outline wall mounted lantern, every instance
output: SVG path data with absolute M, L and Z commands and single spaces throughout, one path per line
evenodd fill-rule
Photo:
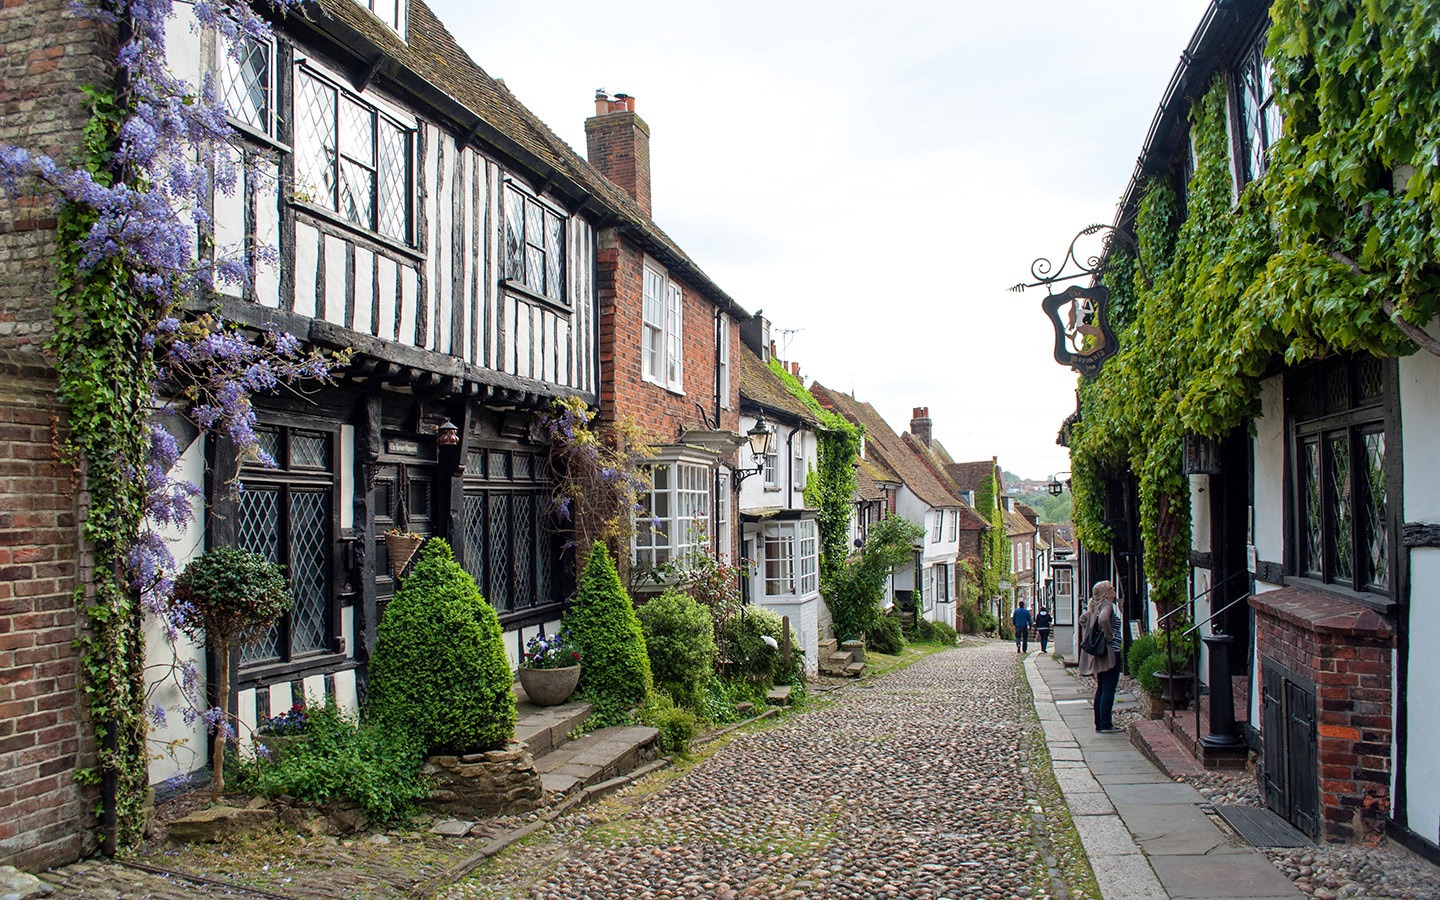
M 1104 362 L 1118 351 L 1118 343 L 1109 319 L 1109 291 L 1098 282 L 1107 268 L 1112 240 L 1117 236 L 1134 250 L 1137 265 L 1148 287 L 1150 281 L 1140 258 L 1138 246 L 1130 235 L 1109 225 L 1093 224 L 1081 230 L 1072 240 L 1058 267 L 1047 258 L 1036 258 L 1031 266 L 1032 283 L 1018 283 L 1010 288 L 1010 292 L 1021 293 L 1031 287 L 1045 286 L 1048 294 L 1042 302 L 1042 310 L 1051 321 L 1055 334 L 1054 358 L 1059 364 L 1069 366 L 1085 377 L 1097 376 Z M 1080 239 L 1105 232 L 1100 249 L 1092 255 L 1077 254 L 1076 247 Z M 1089 287 L 1074 285 L 1057 294 L 1053 289 L 1057 283 L 1089 277 L 1093 281 Z
M 731 479 L 734 491 L 739 492 L 741 483 L 746 479 L 763 471 L 765 464 L 765 458 L 771 453 L 775 436 L 775 430 L 767 425 L 762 412 L 756 422 L 745 434 L 755 464 L 750 468 L 735 468 Z
M 1047 491 L 1052 496 L 1061 496 L 1070 484 L 1070 472 L 1067 471 L 1054 474 L 1047 485 Z M 1062 475 L 1066 477 L 1062 482 L 1061 478 Z
M 436 434 L 437 444 L 443 447 L 450 447 L 457 446 L 460 442 L 459 428 L 447 417 L 438 426 Z

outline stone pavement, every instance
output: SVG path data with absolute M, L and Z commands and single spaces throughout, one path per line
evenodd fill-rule
M 1200 808 L 1203 798 L 1191 785 L 1173 782 L 1129 744 L 1124 733 L 1097 734 L 1093 722 L 1093 682 L 1075 677 L 1053 659 L 1033 654 L 1024 663 L 1058 780 L 1104 897 L 1125 900 L 1226 898 L 1297 898 L 1303 896 L 1263 854 L 1220 829 Z

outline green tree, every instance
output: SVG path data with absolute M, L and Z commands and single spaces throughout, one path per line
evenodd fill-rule
M 861 639 L 874 625 L 880 615 L 886 579 L 897 566 L 910 563 L 913 557 L 913 545 L 925 536 L 922 528 L 897 515 L 889 515 L 870 528 L 865 544 L 858 556 L 852 557 L 832 579 L 830 590 L 825 595 L 837 636 L 841 641 Z
M 631 707 L 644 699 L 652 688 L 652 675 L 643 632 L 630 597 L 621 584 L 617 570 L 605 545 L 596 541 L 580 578 L 575 601 L 564 617 L 565 627 L 569 628 L 575 646 L 582 654 L 580 689 L 594 702 L 602 719 L 608 720 L 622 716 Z

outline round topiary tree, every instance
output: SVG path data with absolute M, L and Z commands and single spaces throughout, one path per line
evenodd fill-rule
M 454 559 L 450 546 L 444 540 L 429 539 L 419 552 L 417 562 L 386 609 L 378 627 L 376 647 L 369 664 L 368 695 L 365 712 L 389 731 L 408 734 L 420 744 L 424 752 L 465 752 L 496 747 L 513 737 L 516 715 L 513 678 L 504 649 L 497 613 L 482 597 L 472 577 Z
M 656 684 L 665 689 L 677 704 L 692 709 L 698 708 L 703 687 L 712 674 L 717 651 L 710 611 L 688 594 L 670 589 L 640 607 L 637 612 L 643 631 L 651 669 Z
M 579 581 L 576 599 L 564 616 L 564 625 L 571 630 L 572 641 L 582 654 L 580 688 L 592 702 L 601 718 L 609 720 L 645 698 L 652 686 L 652 676 L 643 633 L 630 598 L 622 586 L 615 566 L 603 542 L 596 541 Z
M 215 708 L 222 712 L 205 717 L 212 731 L 212 791 L 217 802 L 224 793 L 223 758 L 228 729 L 229 672 L 232 648 L 242 640 L 256 635 L 293 607 L 293 600 L 279 566 L 257 553 L 230 547 L 217 547 L 209 550 L 189 563 L 177 578 L 171 596 L 171 620 L 192 639 L 207 641 L 216 658 Z

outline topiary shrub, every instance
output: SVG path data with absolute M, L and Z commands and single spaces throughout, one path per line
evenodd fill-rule
M 1160 680 L 1156 677 L 1156 673 L 1165 671 L 1165 657 L 1163 653 L 1153 652 L 1133 668 L 1131 673 L 1138 683 L 1142 690 L 1154 697 L 1160 696 L 1162 692 L 1162 686 Z
M 630 598 L 622 586 L 615 566 L 605 545 L 596 541 L 578 583 L 576 600 L 564 616 L 564 624 L 571 632 L 572 643 L 582 654 L 580 689 L 607 721 L 623 718 L 625 710 L 641 702 L 652 689 L 652 675 L 643 632 Z
M 447 542 L 432 538 L 419 550 L 419 559 L 386 609 L 378 627 L 376 647 L 370 661 L 366 713 L 388 730 L 412 735 L 425 754 L 467 752 L 500 746 L 513 736 L 516 717 L 513 677 L 504 651 L 497 613 L 482 597 L 472 577 L 455 560 Z
M 717 649 L 710 611 L 688 594 L 669 589 L 637 610 L 644 636 L 652 674 L 656 685 L 664 689 L 675 702 L 692 710 L 699 708 L 704 686 L 713 672 Z
M 889 655 L 896 655 L 902 652 L 904 648 L 904 638 L 898 621 L 893 616 L 880 616 L 867 632 L 865 640 L 867 650 Z
M 280 568 L 258 553 L 227 547 L 217 547 L 209 550 L 189 563 L 176 579 L 171 595 L 171 613 L 176 624 L 192 639 L 205 640 L 216 654 L 217 682 L 215 686 L 216 712 L 228 708 L 231 648 L 242 639 L 259 633 L 292 607 L 293 601 Z M 224 719 L 207 714 L 206 719 L 212 731 L 212 790 L 217 802 L 224 794 L 223 760 L 226 738 L 234 732 Z

